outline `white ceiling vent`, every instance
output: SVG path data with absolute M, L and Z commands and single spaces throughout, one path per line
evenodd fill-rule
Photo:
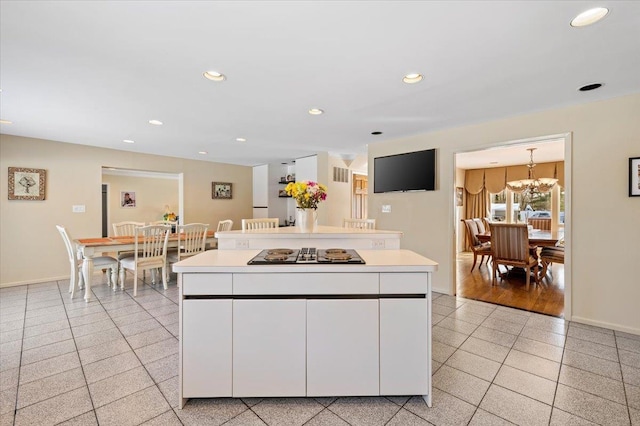
M 333 167 L 333 181 L 336 182 L 348 183 L 349 169 L 345 168 L 335 167 Z

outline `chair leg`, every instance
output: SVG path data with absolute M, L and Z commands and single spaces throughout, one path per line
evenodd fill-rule
M 166 291 L 168 287 L 167 284 L 167 272 L 166 263 L 162 268 L 163 287 Z
M 138 296 L 137 295 L 137 288 L 138 272 L 138 268 L 136 267 L 134 271 L 134 297 Z
M 530 280 L 531 269 L 532 268 L 528 267 L 526 269 L 525 267 L 526 278 L 525 276 L 526 284 L 526 288 L 527 292 L 529 290 Z
M 126 276 L 126 272 L 125 268 L 121 266 L 120 269 L 119 274 L 119 278 L 120 286 L 121 290 L 124 290 L 124 284 Z
M 473 264 L 470 272 L 472 272 L 476 264 L 477 259 L 477 255 L 474 251 L 473 255 L 474 254 Z
M 492 265 L 492 286 L 496 285 L 497 283 L 497 278 L 496 278 L 498 271 L 498 266 L 496 262 L 493 262 Z

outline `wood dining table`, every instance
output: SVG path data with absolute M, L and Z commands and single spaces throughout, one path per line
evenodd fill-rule
M 105 253 L 127 251 L 135 251 L 135 236 L 113 236 L 115 237 L 93 238 L 83 238 L 74 240 L 82 256 L 83 260 L 82 270 L 85 286 L 85 293 L 84 297 L 85 301 L 89 302 L 91 298 L 91 289 L 93 269 L 93 258 L 101 255 Z M 171 233 L 168 239 L 167 248 L 178 248 L 178 233 Z M 207 231 L 206 243 L 211 244 L 215 242 L 215 231 Z
M 564 236 L 564 230 L 559 230 L 554 232 L 546 230 L 533 229 L 533 230 L 529 232 L 529 244 L 537 246 L 555 246 Z M 482 242 L 489 242 L 491 239 L 491 235 L 490 231 L 485 231 L 487 232 L 477 234 L 478 239 Z

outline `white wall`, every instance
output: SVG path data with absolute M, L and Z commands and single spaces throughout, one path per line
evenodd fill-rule
M 437 148 L 438 190 L 423 192 L 376 194 L 370 195 L 370 216 L 376 218 L 381 229 L 398 229 L 404 231 L 402 247 L 414 250 L 438 262 L 440 266 L 433 280 L 433 290 L 450 293 L 454 287 L 455 249 L 455 233 L 453 196 L 455 183 L 454 156 L 456 152 L 485 148 L 506 142 L 544 136 L 571 133 L 573 151 L 569 153 L 571 170 L 566 172 L 572 181 L 572 191 L 569 195 L 572 204 L 570 253 L 572 292 L 571 308 L 573 320 L 640 334 L 640 316 L 637 309 L 640 296 L 637 267 L 640 263 L 640 198 L 628 197 L 628 158 L 640 156 L 640 93 L 618 98 L 524 115 L 369 145 L 369 178 L 373 179 L 373 157 L 432 148 Z M 381 204 L 392 204 L 392 213 L 380 214 Z
M 67 278 L 69 274 L 69 265 L 61 238 L 55 228 L 56 224 L 64 224 L 75 238 L 101 236 L 101 198 L 102 166 L 109 167 L 184 174 L 184 223 L 195 222 L 208 223 L 215 228 L 219 220 L 234 219 L 234 229 L 238 229 L 241 219 L 252 217 L 252 171 L 250 167 L 166 157 L 7 135 L 2 134 L 0 138 L 0 169 L 6 174 L 7 167 L 22 167 L 47 169 L 46 200 L 37 201 L 7 200 L 7 186 L 4 179 L 0 183 L 0 287 Z M 233 186 L 233 199 L 212 200 L 211 185 L 213 181 L 231 182 Z M 86 205 L 86 213 L 72 213 L 72 205 Z

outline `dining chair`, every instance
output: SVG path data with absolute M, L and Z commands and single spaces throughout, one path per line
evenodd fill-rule
M 124 284 L 127 270 L 134 271 L 134 298 L 137 294 L 138 270 L 142 271 L 151 270 L 152 284 L 155 284 L 158 269 L 162 269 L 163 288 L 167 290 L 167 268 L 166 264 L 167 254 L 167 244 L 169 235 L 171 231 L 170 226 L 164 225 L 150 225 L 136 228 L 134 240 L 135 242 L 133 257 L 126 257 L 120 260 L 120 272 L 119 277 L 121 289 L 124 289 Z
M 481 256 L 479 267 L 481 266 L 486 256 L 487 258 L 487 265 L 492 255 L 491 250 L 491 242 L 482 243 L 477 236 L 480 232 L 479 224 L 485 225 L 482 221 L 479 222 L 474 219 L 463 219 L 462 221 L 465 225 L 467 243 L 473 254 L 473 264 L 470 272 L 472 272 L 475 267 L 477 261 L 477 257 Z M 483 227 L 483 232 L 487 230 Z
M 139 227 L 145 226 L 145 222 L 126 221 L 121 222 L 117 222 L 112 224 L 114 236 L 133 236 L 136 234 L 135 230 Z
M 343 228 L 369 229 L 376 229 L 376 219 L 359 219 L 343 218 Z
M 491 247 L 493 267 L 493 279 L 492 284 L 496 285 L 496 278 L 498 274 L 498 265 L 502 265 L 523 268 L 525 271 L 526 289 L 529 289 L 531 271 L 533 270 L 535 283 L 539 283 L 538 266 L 538 259 L 532 253 L 529 243 L 527 224 L 520 223 L 516 224 L 508 223 L 490 223 L 491 241 Z
M 76 289 L 82 289 L 84 281 L 82 268 L 83 260 L 79 254 L 76 244 L 73 242 L 64 226 L 56 225 L 56 227 L 62 237 L 66 248 L 71 271 L 70 280 L 69 292 L 73 298 Z M 93 263 L 94 269 L 109 269 L 110 271 L 107 277 L 109 287 L 113 286 L 114 291 L 117 286 L 117 282 L 118 260 L 109 256 L 99 256 L 93 258 Z
M 547 271 L 551 272 L 551 268 L 550 270 L 549 267 L 552 263 L 557 263 L 564 264 L 565 250 L 564 243 L 564 239 L 562 239 L 554 246 L 546 246 L 541 249 L 540 255 L 540 259 L 542 267 L 542 271 L 540 275 L 541 279 L 543 278 L 547 278 Z
M 209 225 L 200 223 L 191 223 L 193 224 L 179 225 L 176 230 L 178 237 L 178 249 L 167 251 L 167 264 L 170 265 L 186 258 L 196 255 L 205 251 L 206 238 Z
M 226 231 L 230 231 L 232 229 L 233 225 L 233 220 L 227 219 L 228 220 L 223 220 L 218 222 L 217 228 L 216 232 Z
M 242 230 L 252 230 L 263 229 L 278 228 L 279 224 L 279 218 L 260 218 L 258 219 L 242 219 Z

